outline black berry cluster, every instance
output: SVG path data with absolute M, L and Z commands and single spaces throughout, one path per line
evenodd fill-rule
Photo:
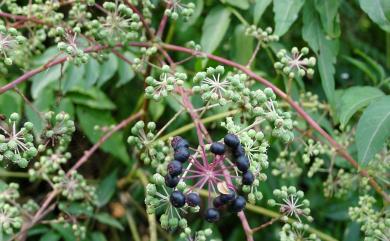
M 189 144 L 188 141 L 181 137 L 178 136 L 173 138 L 171 145 L 174 150 L 174 160 L 169 163 L 167 167 L 168 174 L 165 177 L 165 182 L 167 186 L 171 188 L 175 188 L 178 184 L 180 180 L 179 175 L 182 174 L 183 168 L 183 163 L 187 162 L 190 156 L 189 148 Z
M 205 215 L 205 219 L 209 222 L 217 222 L 220 218 L 220 212 L 222 209 L 226 209 L 232 213 L 236 213 L 241 211 L 245 208 L 246 202 L 245 198 L 241 196 L 236 194 L 234 190 L 230 188 L 226 194 L 221 194 L 215 198 L 214 197 L 213 204 L 214 208 L 208 208 L 206 211 Z
M 174 160 L 169 163 L 167 167 L 167 171 L 168 173 L 165 177 L 165 182 L 167 186 L 171 188 L 175 188 L 178 184 L 180 180 L 179 176 L 183 173 L 183 163 L 187 162 L 190 156 L 189 145 L 188 141 L 181 137 L 178 136 L 173 138 L 171 145 L 174 150 Z M 173 206 L 177 208 L 181 208 L 187 203 L 188 206 L 193 207 L 199 206 L 201 201 L 198 193 L 194 192 L 191 192 L 186 195 L 180 191 L 176 190 L 171 193 L 170 197 L 170 201 Z
M 236 135 L 232 134 L 227 134 L 224 138 L 224 142 L 226 146 L 228 146 L 231 151 L 234 162 L 237 167 L 242 173 L 242 184 L 247 185 L 251 185 L 254 181 L 255 177 L 253 173 L 249 170 L 250 164 L 249 158 L 247 156 L 243 147 L 240 142 L 239 138 Z

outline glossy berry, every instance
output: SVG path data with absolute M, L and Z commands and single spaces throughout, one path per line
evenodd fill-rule
M 254 181 L 254 176 L 252 172 L 248 170 L 248 171 L 243 174 L 242 177 L 242 184 L 247 185 L 252 185 L 252 184 Z
M 211 144 L 210 149 L 211 152 L 217 155 L 223 155 L 225 152 L 225 145 L 223 143 L 217 142 L 215 142 Z
M 177 208 L 180 208 L 184 206 L 186 201 L 186 197 L 185 196 L 182 192 L 178 191 L 173 191 L 170 196 L 170 201 L 173 206 Z
M 187 161 L 189 159 L 190 153 L 188 149 L 184 147 L 180 147 L 182 148 L 177 149 L 174 154 L 174 159 L 183 163 Z
M 220 218 L 220 214 L 218 210 L 214 208 L 208 208 L 206 211 L 205 215 L 205 219 L 209 222 L 214 223 L 212 222 L 217 222 Z
M 229 210 L 232 212 L 238 212 L 242 211 L 245 207 L 246 206 L 246 202 L 245 198 L 241 196 L 237 196 L 237 198 L 232 201 L 229 207 Z
M 168 174 L 168 175 L 165 176 L 165 183 L 167 187 L 173 188 L 177 186 L 180 180 L 180 178 L 176 176 L 174 176 L 174 177 Z
M 249 169 L 250 163 L 248 157 L 244 155 L 237 157 L 235 164 L 236 164 L 237 168 L 241 171 L 245 173 Z
M 220 197 L 220 202 L 221 200 L 222 204 L 226 204 L 235 199 L 236 195 L 235 191 L 233 189 L 229 189 L 229 192 L 231 193 L 227 194 L 222 194 L 218 197 Z
M 183 166 L 181 162 L 175 160 L 171 161 L 168 165 L 167 168 L 169 175 L 173 176 L 177 176 L 181 174 L 182 172 Z
M 232 150 L 234 157 L 238 158 L 237 157 L 245 155 L 245 151 L 242 145 L 238 145 L 235 149 Z
M 240 143 L 240 141 L 236 135 L 232 134 L 227 134 L 224 138 L 224 143 L 228 146 L 232 148 L 236 148 Z
M 213 201 L 213 205 L 215 208 L 219 208 L 223 206 L 224 204 L 221 199 L 221 196 L 216 196 L 218 197 L 215 197 Z
M 200 204 L 201 200 L 199 196 L 200 195 L 194 192 L 191 193 L 187 194 L 186 198 L 186 202 L 189 206 L 194 207 L 201 205 Z
M 187 148 L 189 147 L 189 145 L 188 141 L 183 138 L 179 136 L 175 136 L 171 142 L 171 145 L 175 151 L 182 147 Z

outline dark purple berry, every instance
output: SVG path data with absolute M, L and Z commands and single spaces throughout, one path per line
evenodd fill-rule
M 222 194 L 219 196 L 222 203 L 225 204 L 226 204 L 235 199 L 236 195 L 235 191 L 233 189 L 229 189 L 229 194 Z
M 179 208 L 183 207 L 185 204 L 186 199 L 184 194 L 182 192 L 178 191 L 173 191 L 170 196 L 170 201 L 171 203 L 174 207 Z
M 176 150 L 183 147 L 188 149 L 189 145 L 188 141 L 183 138 L 179 136 L 176 136 L 176 138 L 175 136 L 171 142 L 171 146 L 172 146 L 174 150 Z
M 235 149 L 232 150 L 234 157 L 238 158 L 237 157 L 245 155 L 245 151 L 242 145 L 238 145 Z
M 182 147 L 178 149 L 177 149 L 174 154 L 174 159 L 183 163 L 187 161 L 189 159 L 190 153 L 188 149 L 189 148 Z
M 209 222 L 214 223 L 212 222 L 217 222 L 219 220 L 220 216 L 220 214 L 218 210 L 214 208 L 208 208 L 206 211 L 205 215 L 205 219 Z
M 248 170 L 248 171 L 243 174 L 242 177 L 242 184 L 247 185 L 252 185 L 252 184 L 254 181 L 254 176 L 252 172 Z
M 249 169 L 250 163 L 248 157 L 244 155 L 237 157 L 236 161 L 235 162 L 236 165 L 239 170 L 245 173 Z
M 216 196 L 218 197 L 215 197 L 213 201 L 213 205 L 215 208 L 219 208 L 223 206 L 224 204 L 221 199 L 221 196 Z
M 228 146 L 232 148 L 236 148 L 240 143 L 240 141 L 238 137 L 236 135 L 232 134 L 227 134 L 224 138 L 224 143 Z
M 225 145 L 223 143 L 217 142 L 215 142 L 211 144 L 210 149 L 211 152 L 217 155 L 223 155 L 225 152 Z
M 189 206 L 194 207 L 201 205 L 200 204 L 201 200 L 198 193 L 193 192 L 188 194 L 187 194 L 186 198 L 186 202 Z
M 238 212 L 242 211 L 245 207 L 246 206 L 246 202 L 245 198 L 241 196 L 237 196 L 237 198 L 232 201 L 229 207 L 229 210 L 232 212 Z
M 183 166 L 181 162 L 175 160 L 171 161 L 168 165 L 167 168 L 169 175 L 173 176 L 177 176 L 181 174 L 182 172 Z
M 168 174 L 168 175 L 165 176 L 165 183 L 167 187 L 173 188 L 177 186 L 180 180 L 181 179 L 177 176 L 174 176 L 174 177 Z

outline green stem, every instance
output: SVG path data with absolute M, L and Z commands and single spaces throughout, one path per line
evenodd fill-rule
M 23 178 L 29 178 L 29 174 L 25 172 L 15 172 L 7 171 L 3 169 L 0 169 L 0 177 L 6 177 Z
M 231 7 L 227 7 L 230 12 L 232 13 L 238 18 L 240 22 L 246 26 L 250 26 L 250 25 L 240 13 L 235 9 Z
M 390 68 L 390 33 L 388 33 L 390 32 L 386 33 L 386 63 L 388 68 Z
M 131 230 L 132 236 L 134 241 L 141 241 L 141 239 L 138 231 L 136 225 L 135 221 L 130 211 L 128 211 L 126 215 L 130 230 Z

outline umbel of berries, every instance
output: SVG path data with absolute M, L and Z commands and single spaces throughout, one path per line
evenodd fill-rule
M 187 162 L 190 156 L 189 145 L 188 141 L 181 137 L 177 136 L 176 138 L 175 136 L 171 142 L 171 145 L 174 151 L 174 153 L 173 160 L 168 163 L 167 169 L 167 173 L 168 173 L 165 177 L 165 182 L 168 187 L 172 188 L 176 187 L 180 180 L 178 176 L 182 174 L 183 168 L 183 164 Z
M 34 140 L 32 132 L 33 132 L 33 124 L 29 122 L 24 123 L 20 129 L 18 128 L 19 124 L 20 117 L 16 112 L 10 115 L 8 122 L 4 121 L 0 121 L 0 163 L 4 160 L 9 161 L 18 165 L 23 168 L 27 167 L 29 160 L 30 160 L 37 155 L 37 150 L 35 147 L 33 142 Z
M 200 198 L 198 194 L 187 189 L 184 182 L 179 182 L 180 178 L 176 177 L 178 181 L 175 186 L 171 188 L 167 184 L 167 178 L 157 173 L 152 176 L 152 183 L 147 185 L 145 203 L 147 207 L 147 213 L 161 215 L 160 220 L 161 226 L 165 229 L 173 230 L 178 228 L 185 229 L 187 228 L 187 221 L 183 215 L 190 212 L 194 213 L 199 211 Z
M 250 166 L 250 161 L 246 154 L 244 149 L 240 142 L 239 138 L 236 135 L 232 134 L 227 134 L 224 138 L 224 142 L 230 149 L 236 165 L 238 169 L 242 172 L 242 184 L 247 185 L 252 185 L 255 179 L 253 173 L 249 170 Z

